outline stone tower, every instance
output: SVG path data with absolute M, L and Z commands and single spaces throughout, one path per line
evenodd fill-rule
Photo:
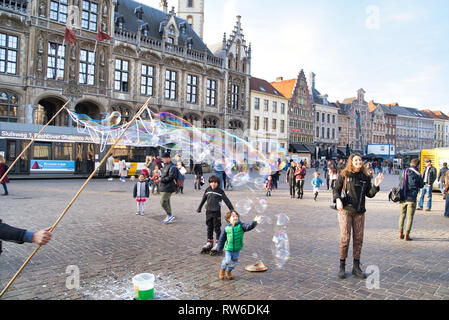
M 190 24 L 192 28 L 201 39 L 203 39 L 204 15 L 204 0 L 178 0 L 178 16 L 186 20 Z

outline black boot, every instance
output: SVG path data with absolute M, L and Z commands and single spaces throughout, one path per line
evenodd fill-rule
M 340 260 L 340 268 L 338 274 L 338 278 L 343 279 L 346 277 L 345 270 L 345 260 Z
M 360 260 L 354 259 L 353 266 L 352 274 L 357 278 L 366 279 L 366 277 L 365 273 L 361 270 L 360 265 Z

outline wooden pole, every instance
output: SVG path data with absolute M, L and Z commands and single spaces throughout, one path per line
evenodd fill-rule
M 98 169 L 104 162 L 112 151 L 120 141 L 125 133 L 129 128 L 132 123 L 137 119 L 146 108 L 150 102 L 151 98 L 149 98 L 146 102 L 135 115 L 125 128 L 118 138 L 105 155 L 98 166 L 91 174 L 67 206 L 62 213 L 50 230 L 52 233 L 56 227 L 65 215 L 87 185 L 93 177 Z M 27 259 L 0 294 L 0 298 L 3 296 L 19 275 L 38 250 L 40 249 L 41 245 L 39 245 Z
M 46 128 L 56 117 L 65 107 L 69 102 L 68 100 L 56 113 L 47 123 L 38 133 L 24 149 L 21 153 L 9 167 L 8 169 L 1 178 L 0 181 L 4 181 L 3 180 L 7 175 L 9 172 L 17 162 L 28 149 L 31 145 L 40 135 Z

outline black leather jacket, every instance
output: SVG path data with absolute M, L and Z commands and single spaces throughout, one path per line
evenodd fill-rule
M 346 185 L 346 200 L 342 201 L 344 205 L 344 210 L 361 214 L 366 212 L 365 203 L 365 197 L 373 198 L 380 189 L 379 187 L 375 187 L 371 182 L 371 176 L 366 176 L 362 171 L 357 173 L 352 173 L 348 175 Z M 345 177 L 340 175 L 336 182 L 335 188 L 334 188 L 333 193 L 334 203 L 338 198 L 342 199 L 341 195 L 344 184 Z

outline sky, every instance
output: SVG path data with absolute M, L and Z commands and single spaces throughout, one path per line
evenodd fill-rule
M 230 34 L 236 22 L 236 16 L 240 15 L 244 35 L 247 42 L 252 44 L 252 56 L 251 75 L 271 82 L 281 76 L 285 79 L 295 79 L 302 68 L 307 76 L 312 72 L 316 73 L 316 88 L 323 94 L 328 93 L 330 102 L 356 96 L 356 91 L 362 87 L 366 92 L 364 99 L 382 103 L 398 102 L 402 106 L 444 111 L 449 114 L 449 82 L 446 75 L 449 75 L 449 20 L 446 15 L 449 11 L 449 1 L 445 0 L 313 0 L 205 0 L 204 42 L 209 45 L 222 41 L 223 33 Z M 136 0 L 145 4 L 158 8 L 160 0 Z M 168 1 L 169 9 L 174 6 L 177 11 L 178 1 Z

